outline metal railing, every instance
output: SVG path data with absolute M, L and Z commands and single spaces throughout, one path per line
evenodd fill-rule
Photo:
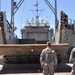
M 68 24 L 72 25 L 73 23 L 75 26 L 75 20 L 68 18 Z
M 68 18 L 68 27 L 74 31 L 75 31 L 75 20 Z

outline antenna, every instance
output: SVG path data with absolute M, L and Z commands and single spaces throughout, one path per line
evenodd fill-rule
M 37 3 L 33 5 L 36 7 L 36 10 L 30 10 L 33 11 L 34 15 L 36 16 L 36 22 L 39 22 L 39 13 L 37 12 L 41 11 L 45 11 L 43 10 L 39 10 L 38 7 L 39 3 L 38 5 L 38 1 L 35 2 Z M 36 15 L 34 12 L 34 11 L 36 11 Z
M 49 17 L 46 16 L 38 19 L 41 20 L 42 23 L 46 22 L 44 20 L 44 19 Z

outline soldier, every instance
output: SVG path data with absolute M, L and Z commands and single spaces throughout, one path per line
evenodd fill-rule
M 51 44 L 50 42 L 47 42 L 47 48 L 46 48 L 41 52 L 40 57 L 41 68 L 43 69 L 43 74 L 45 75 L 49 75 L 47 74 L 51 75 L 54 75 L 55 70 L 57 66 L 57 56 L 55 51 L 50 48 Z
M 71 52 L 69 62 L 72 63 L 73 63 L 72 72 L 71 70 L 71 75 L 75 75 L 75 48 L 73 48 Z

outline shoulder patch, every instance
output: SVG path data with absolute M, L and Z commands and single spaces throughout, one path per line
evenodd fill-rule
M 46 49 L 43 49 L 42 52 L 45 52 Z
M 52 52 L 55 52 L 53 49 Z

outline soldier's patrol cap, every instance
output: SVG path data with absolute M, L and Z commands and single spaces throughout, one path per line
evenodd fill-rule
M 50 46 L 51 46 L 51 42 L 47 42 L 47 45 Z

